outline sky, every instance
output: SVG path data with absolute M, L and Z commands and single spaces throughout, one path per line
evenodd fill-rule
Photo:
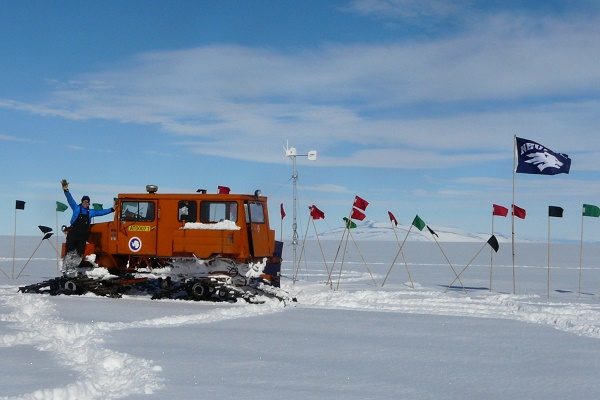
M 600 95 L 600 5 L 594 1 L 413 1 L 409 0 L 271 1 L 8 1 L 0 2 L 0 158 L 3 190 L 0 194 L 0 235 L 38 235 L 37 225 L 68 224 L 70 212 L 56 213 L 55 201 L 65 201 L 59 181 L 66 178 L 77 201 L 84 195 L 108 208 L 118 193 L 144 192 L 146 184 L 158 185 L 160 193 L 193 192 L 200 188 L 215 192 L 220 184 L 235 193 L 252 193 L 258 188 L 268 197 L 273 228 L 290 238 L 293 218 L 293 164 L 283 148 L 296 147 L 298 229 L 301 236 L 308 222 L 308 206 L 313 204 L 326 213 L 318 228 L 323 231 L 340 227 L 357 195 L 368 201 L 367 220 L 387 221 L 390 210 L 399 222 L 409 225 L 416 213 L 428 224 L 461 228 L 468 232 L 490 232 L 493 203 L 509 207 L 512 202 L 527 210 L 527 219 L 514 221 L 517 238 L 573 240 L 600 241 L 600 219 L 581 218 L 581 204 L 600 204 L 598 110 Z M 514 136 L 530 139 L 572 158 L 571 173 L 552 176 L 514 174 Z M 511 218 L 495 218 L 495 231 L 510 236 Z M 564 217 L 548 223 L 547 210 L 550 205 L 564 207 Z M 15 210 L 15 200 L 26 201 L 25 210 Z M 281 225 L 279 208 L 282 202 L 287 214 Z M 303 156 L 316 149 L 316 162 Z

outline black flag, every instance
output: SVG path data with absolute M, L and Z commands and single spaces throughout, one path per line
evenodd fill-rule
M 497 239 L 494 234 L 488 239 L 487 243 L 493 248 L 495 252 L 498 252 L 499 248 L 499 244 Z
M 25 201 L 17 200 L 16 199 L 16 204 L 15 208 L 20 210 L 24 210 L 25 208 Z
M 431 234 L 439 237 L 439 235 L 435 232 L 427 225 L 428 226 L 426 226 L 429 231 Z
M 562 218 L 563 216 L 563 208 L 555 206 L 549 206 L 548 211 L 549 218 L 550 217 L 555 217 Z
M 38 227 L 42 233 L 46 234 L 47 233 L 52 231 L 53 229 L 49 227 L 45 226 L 41 226 L 42 225 L 38 226 Z

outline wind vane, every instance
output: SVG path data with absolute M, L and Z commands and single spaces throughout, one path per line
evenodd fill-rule
M 284 148 L 285 154 L 286 157 L 290 157 L 293 161 L 293 173 L 292 177 L 293 181 L 293 226 L 292 224 L 293 232 L 292 244 L 293 246 L 293 271 L 296 271 L 297 249 L 298 240 L 297 225 L 297 185 L 298 175 L 296 169 L 296 157 L 307 157 L 311 161 L 316 161 L 317 155 L 317 150 L 312 150 L 305 154 L 297 154 L 297 151 L 295 147 L 289 147 L 289 141 Z

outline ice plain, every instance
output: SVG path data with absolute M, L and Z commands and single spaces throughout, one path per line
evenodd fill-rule
M 309 241 L 298 246 L 295 270 L 291 245 L 284 246 L 283 285 L 298 301 L 287 305 L 273 300 L 261 305 L 152 300 L 131 296 L 115 299 L 92 296 L 52 296 L 18 293 L 19 286 L 54 277 L 57 272 L 56 254 L 51 244 L 43 242 L 17 280 L 0 273 L 0 397 L 10 399 L 179 399 L 211 396 L 251 399 L 313 399 L 334 398 L 357 399 L 505 399 L 510 398 L 549 399 L 591 397 L 600 394 L 597 372 L 600 362 L 600 269 L 597 264 L 600 253 L 598 244 L 551 244 L 548 258 L 548 243 L 516 243 L 514 270 L 511 243 L 502 242 L 495 256 L 485 242 L 407 242 L 384 287 L 380 287 L 399 248 L 395 241 Z M 40 238 L 17 238 L 15 274 L 27 263 Z M 2 238 L 0 268 L 11 277 L 13 238 Z M 465 289 L 453 278 L 471 261 L 460 277 Z M 333 266 L 331 285 L 326 281 Z M 579 273 L 583 287 L 579 294 Z

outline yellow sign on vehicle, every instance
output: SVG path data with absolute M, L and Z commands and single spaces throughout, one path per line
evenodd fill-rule
M 147 232 L 151 231 L 151 227 L 149 226 L 142 226 L 136 225 L 132 225 L 128 227 L 128 230 L 134 232 Z

